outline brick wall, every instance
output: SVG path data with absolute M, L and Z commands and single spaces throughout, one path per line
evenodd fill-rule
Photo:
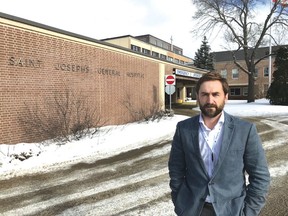
M 216 62 L 215 65 L 215 71 L 220 73 L 222 69 L 223 70 L 226 69 L 227 71 L 227 80 L 229 84 L 229 86 L 233 87 L 234 86 L 247 87 L 248 85 L 248 75 L 244 72 L 239 69 L 238 68 L 239 73 L 239 77 L 237 79 L 233 79 L 232 76 L 232 69 L 236 69 L 237 68 L 235 64 L 231 61 L 225 61 L 221 62 Z M 268 67 L 269 67 L 269 62 L 268 58 L 263 60 L 256 65 L 256 69 L 258 70 L 258 75 L 255 79 L 255 88 L 254 86 L 255 93 L 255 97 L 258 98 L 262 98 L 266 96 L 267 91 L 269 83 L 269 78 L 268 76 L 264 76 L 264 69 Z M 247 99 L 247 97 L 242 95 L 239 97 L 232 96 L 229 98 L 234 99 Z M 243 61 L 238 62 L 245 67 L 245 62 Z M 274 70 L 273 66 L 272 69 L 272 75 L 274 71 Z M 274 59 L 272 59 L 272 62 L 274 62 Z
M 123 104 L 128 95 L 136 109 L 143 107 L 148 109 L 155 100 L 160 100 L 159 95 L 159 64 L 152 59 L 142 58 L 130 52 L 118 50 L 104 45 L 85 41 L 59 34 L 48 34 L 47 31 L 39 31 L 32 28 L 26 28 L 21 25 L 6 23 L 2 21 L 0 25 L 0 127 L 0 144 L 10 144 L 22 142 L 30 142 L 39 141 L 39 137 L 35 136 L 28 136 L 25 132 L 19 120 L 24 114 L 25 106 L 39 105 L 40 109 L 48 109 L 44 104 L 51 100 L 57 95 L 64 94 L 67 89 L 85 95 L 89 100 L 90 105 L 97 108 L 97 111 L 106 124 L 120 124 L 132 121 L 131 116 Z

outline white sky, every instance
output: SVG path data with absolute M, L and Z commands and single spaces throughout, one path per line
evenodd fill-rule
M 194 25 L 192 20 L 195 10 L 191 0 L 92 0 L 40 0 L 0 0 L 0 12 L 26 19 L 82 35 L 96 39 L 101 39 L 126 35 L 130 35 L 134 36 L 146 34 L 150 34 L 170 43 L 171 35 L 173 38 L 173 44 L 182 48 L 184 55 L 194 58 L 195 53 L 200 47 L 203 38 L 193 38 L 191 31 Z M 218 51 L 223 50 L 221 43 L 221 38 L 219 37 L 207 41 L 211 47 L 211 51 Z
M 174 44 L 184 49 L 184 54 L 193 57 L 195 52 L 200 46 L 192 37 L 191 31 L 193 27 L 192 22 L 193 8 L 191 0 L 133 0 L 84 0 L 80 1 L 76 0 L 51 0 L 47 1 L 31 0 L 0 0 L 0 11 L 9 14 L 51 26 L 97 39 L 101 39 L 126 35 L 130 35 L 134 36 L 146 34 L 150 34 L 168 42 L 169 42 L 172 35 Z
M 125 151 L 144 146 L 150 145 L 164 141 L 171 140 L 174 134 L 177 122 L 189 117 L 185 116 L 177 115 L 172 118 L 168 118 L 159 122 L 139 123 L 133 123 L 125 125 L 113 126 L 109 126 L 102 128 L 100 132 L 92 138 L 88 138 L 66 144 L 60 146 L 55 143 L 45 144 L 37 143 L 29 144 L 21 143 L 14 145 L 10 145 L 0 144 L 0 179 L 10 178 L 14 176 L 30 173 L 45 172 L 59 169 L 61 167 L 84 161 L 88 163 L 115 155 Z M 248 103 L 245 101 L 228 101 L 224 108 L 226 112 L 236 116 L 284 116 L 288 117 L 288 110 L 287 106 L 282 106 L 270 105 L 267 99 L 262 99 L 252 103 Z M 11 157 L 14 153 L 18 154 L 31 151 L 34 156 L 22 162 Z M 286 161 L 287 167 L 283 170 L 282 163 L 278 167 L 270 168 L 274 175 L 279 175 L 280 171 L 284 176 L 288 171 L 288 161 Z M 263 144 L 266 149 L 275 147 L 281 145 L 287 141 L 288 136 L 283 138 L 283 142 L 278 140 L 277 142 L 273 141 Z M 288 131 L 286 128 L 276 128 L 280 130 Z M 39 156 L 36 155 L 40 152 Z

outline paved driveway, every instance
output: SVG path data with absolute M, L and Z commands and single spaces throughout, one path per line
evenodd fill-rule
M 126 152 L 107 159 L 96 160 L 92 163 L 80 162 L 53 172 L 45 172 L 27 176 L 16 177 L 12 179 L 0 181 L 0 215 L 4 216 L 27 215 L 49 215 L 53 216 L 58 215 L 95 215 L 99 216 L 120 215 L 141 215 L 145 216 L 154 215 L 165 216 L 174 215 L 173 210 L 173 206 L 170 199 L 170 190 L 168 184 L 169 179 L 168 176 L 167 163 L 171 142 L 165 142 L 152 145 Z M 280 116 L 282 117 L 264 118 L 249 118 L 248 120 L 256 123 L 266 151 L 272 177 L 272 184 L 266 205 L 261 216 L 283 216 L 287 215 L 288 201 L 288 178 L 287 174 L 288 160 L 288 117 Z

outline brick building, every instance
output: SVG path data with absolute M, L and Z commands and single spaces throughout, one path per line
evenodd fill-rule
M 248 75 L 242 71 L 234 64 L 232 56 L 231 51 L 222 51 L 220 52 L 213 52 L 214 57 L 214 61 L 215 65 L 214 64 L 215 71 L 221 73 L 223 77 L 227 78 L 230 88 L 229 99 L 247 99 L 248 89 Z M 269 80 L 269 57 L 266 57 L 259 62 L 256 66 L 255 87 L 255 98 L 265 98 L 268 89 L 270 84 L 271 80 Z M 270 53 L 269 52 L 269 47 L 260 47 L 257 52 L 255 58 L 256 61 Z M 241 50 L 236 52 L 236 58 L 239 63 L 244 66 L 245 64 L 243 50 Z M 272 65 L 271 72 L 271 76 L 274 72 L 273 63 L 276 56 L 272 56 L 271 61 Z M 276 51 L 279 47 L 272 47 L 272 52 Z
M 183 49 L 170 43 L 164 41 L 154 36 L 148 34 L 148 35 L 133 36 L 129 35 L 122 36 L 104 39 L 100 40 L 106 42 L 126 48 L 145 55 L 150 56 L 180 65 L 187 66 L 193 66 L 193 62 L 192 58 L 183 55 Z M 189 71 L 182 69 L 178 67 L 173 68 L 173 74 L 175 74 L 177 80 L 176 85 L 176 94 L 172 96 L 173 102 L 181 102 L 186 101 L 190 99 L 196 99 L 195 84 L 194 80 L 200 79 L 199 78 L 202 74 L 190 69 Z M 165 94 L 166 97 L 165 102 L 168 102 L 169 95 Z M 208 72 L 204 70 L 198 69 L 197 70 L 202 72 Z
M 149 56 L 151 55 L 154 57 L 158 58 L 179 64 L 186 65 L 193 64 L 193 60 L 189 57 L 183 55 L 183 49 L 179 47 L 167 42 L 160 39 L 154 36 L 148 34 L 148 35 L 133 36 L 129 35 L 122 36 L 104 39 L 100 40 L 102 41 L 109 42 L 109 43 L 121 46 Z
M 121 124 L 133 121 L 131 114 L 123 104 L 128 101 L 135 109 L 150 110 L 153 104 L 157 104 L 163 108 L 167 102 L 167 94 L 165 94 L 165 75 L 176 74 L 176 92 L 171 99 L 175 102 L 179 99 L 185 99 L 197 81 L 206 71 L 197 69 L 186 65 L 183 59 L 190 59 L 179 53 L 174 53 L 172 57 L 179 60 L 166 59 L 161 56 L 148 55 L 134 50 L 129 47 L 128 48 L 76 34 L 5 14 L 0 13 L 0 129 L 0 144 L 12 144 L 22 142 L 30 142 L 39 141 L 39 136 L 28 134 L 24 131 L 23 126 L 19 120 L 24 117 L 27 106 L 36 107 L 44 113 L 49 113 L 50 109 L 45 106 L 58 96 L 63 96 L 68 91 L 79 93 L 89 101 L 89 106 L 95 108 L 102 121 L 107 125 Z M 158 50 L 162 47 L 150 45 Z

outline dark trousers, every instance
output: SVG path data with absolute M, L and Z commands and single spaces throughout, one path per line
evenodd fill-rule
M 216 214 L 214 210 L 213 205 L 209 203 L 205 203 L 201 213 L 201 216 L 216 216 Z

